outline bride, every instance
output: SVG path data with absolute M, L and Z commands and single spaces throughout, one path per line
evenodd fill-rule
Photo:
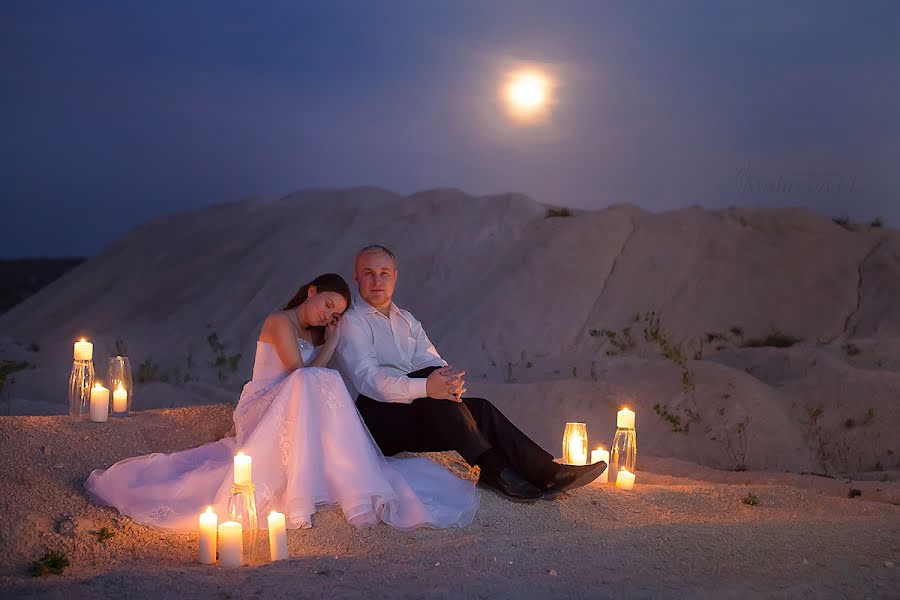
M 337 274 L 324 274 L 302 287 L 284 309 L 267 316 L 258 340 L 252 379 L 244 387 L 233 416 L 236 435 L 190 449 L 169 454 L 156 453 L 125 459 L 104 470 L 93 470 L 84 485 L 90 497 L 99 503 L 115 507 L 138 522 L 175 531 L 198 531 L 198 515 L 210 505 L 221 515 L 226 514 L 230 488 L 233 481 L 233 456 L 240 451 L 250 456 L 259 515 L 275 510 L 285 513 L 289 528 L 309 528 L 315 511 L 339 508 L 350 523 L 360 528 L 382 522 L 399 529 L 463 527 L 472 521 L 479 502 L 478 489 L 427 458 L 385 458 L 374 442 L 337 371 L 325 368 L 340 338 L 340 317 L 351 303 L 350 288 Z

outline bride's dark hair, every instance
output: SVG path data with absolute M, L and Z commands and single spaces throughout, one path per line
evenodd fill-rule
M 345 280 L 339 275 L 333 273 L 329 273 L 318 276 L 310 282 L 302 286 L 288 303 L 284 306 L 282 310 L 290 310 L 302 304 L 308 297 L 308 291 L 311 286 L 316 286 L 317 292 L 324 292 L 328 291 L 337 293 L 344 297 L 348 308 L 350 307 L 351 301 L 351 292 L 349 287 Z M 324 342 L 325 327 L 319 326 L 315 326 L 309 328 L 314 344 L 319 345 Z
M 308 297 L 308 291 L 311 286 L 315 286 L 318 292 L 323 292 L 328 291 L 337 293 L 343 296 L 349 309 L 351 302 L 351 292 L 349 287 L 345 280 L 339 275 L 332 273 L 328 273 L 319 276 L 310 282 L 302 286 L 288 303 L 284 306 L 282 310 L 288 310 L 296 307 L 303 303 Z

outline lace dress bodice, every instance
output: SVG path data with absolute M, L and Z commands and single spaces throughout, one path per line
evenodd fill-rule
M 255 362 L 253 368 L 253 381 L 281 379 L 290 373 L 281 361 L 274 345 L 268 342 L 257 341 Z M 309 365 L 318 353 L 319 348 L 302 338 L 297 337 L 298 346 L 305 365 Z

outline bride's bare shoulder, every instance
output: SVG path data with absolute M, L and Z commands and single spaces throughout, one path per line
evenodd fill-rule
M 259 338 L 260 341 L 271 341 L 276 331 L 283 330 L 290 330 L 293 325 L 286 311 L 274 311 L 266 316 Z

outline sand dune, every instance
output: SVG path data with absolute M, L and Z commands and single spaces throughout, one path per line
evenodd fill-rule
M 250 200 L 187 213 L 143 225 L 0 318 L 0 358 L 30 365 L 7 380 L 0 411 L 9 414 L 62 414 L 73 339 L 85 334 L 95 342 L 95 362 L 102 377 L 106 356 L 125 350 L 141 378 L 135 405 L 142 409 L 235 401 L 251 370 L 255 339 L 264 316 L 289 298 L 300 284 L 321 272 L 336 271 L 350 278 L 353 253 L 365 242 L 392 245 L 401 259 L 397 302 L 416 313 L 445 357 L 468 370 L 471 391 L 494 399 L 554 453 L 566 418 L 588 421 L 593 443 L 610 442 L 615 407 L 627 402 L 637 407 L 641 450 L 725 469 L 762 469 L 828 473 L 887 471 L 900 465 L 896 433 L 899 426 L 900 306 L 894 301 L 900 267 L 897 231 L 861 226 L 850 229 L 803 209 L 686 209 L 654 214 L 629 205 L 563 214 L 520 194 L 472 197 L 452 188 L 401 196 L 375 188 L 305 191 L 276 200 Z M 681 365 L 663 357 L 662 339 L 681 348 Z M 616 331 L 621 346 L 626 327 L 632 343 L 618 350 L 603 330 Z M 660 335 L 649 343 L 643 334 L 656 326 Z M 650 310 L 660 319 L 655 324 L 647 320 Z
M 847 229 L 820 215 L 797 209 L 687 209 L 654 215 L 627 204 L 566 215 L 521 195 L 473 198 L 455 190 L 434 190 L 405 197 L 372 188 L 306 191 L 283 198 L 222 205 L 145 224 L 0 318 L 0 356 L 5 374 L 0 415 L 62 415 L 73 340 L 85 334 L 95 342 L 95 363 L 102 379 L 109 354 L 128 353 L 137 376 L 136 414 L 100 425 L 59 416 L 0 416 L 4 509 L 0 524 L 0 597 L 228 596 L 233 593 L 288 596 L 484 597 L 659 596 L 892 597 L 900 583 L 897 568 L 900 403 L 900 309 L 895 301 L 900 263 L 897 232 L 879 228 Z M 290 561 L 227 572 L 195 564 L 196 538 L 152 530 L 87 500 L 82 485 L 89 472 L 130 456 L 188 448 L 219 438 L 230 430 L 232 407 L 250 373 L 254 343 L 263 318 L 318 272 L 337 271 L 349 278 L 352 258 L 359 246 L 375 241 L 394 247 L 401 259 L 397 302 L 416 313 L 445 357 L 468 370 L 470 394 L 488 397 L 541 444 L 558 455 L 565 421 L 587 421 L 592 445 L 611 442 L 615 411 L 626 403 L 637 411 L 639 486 L 630 494 L 595 484 L 555 501 L 520 507 L 486 492 L 474 524 L 462 530 L 402 533 L 382 527 L 357 533 L 336 513 L 319 513 L 312 531 L 289 531 Z M 25 567 L 49 548 L 65 550 L 73 565 L 61 576 L 30 579 Z M 430 455 L 462 476 L 472 476 L 457 455 Z M 116 536 L 100 543 L 88 532 L 107 526 Z M 754 508 L 740 502 L 752 491 L 760 500 Z M 850 499 L 848 477 L 863 496 Z

